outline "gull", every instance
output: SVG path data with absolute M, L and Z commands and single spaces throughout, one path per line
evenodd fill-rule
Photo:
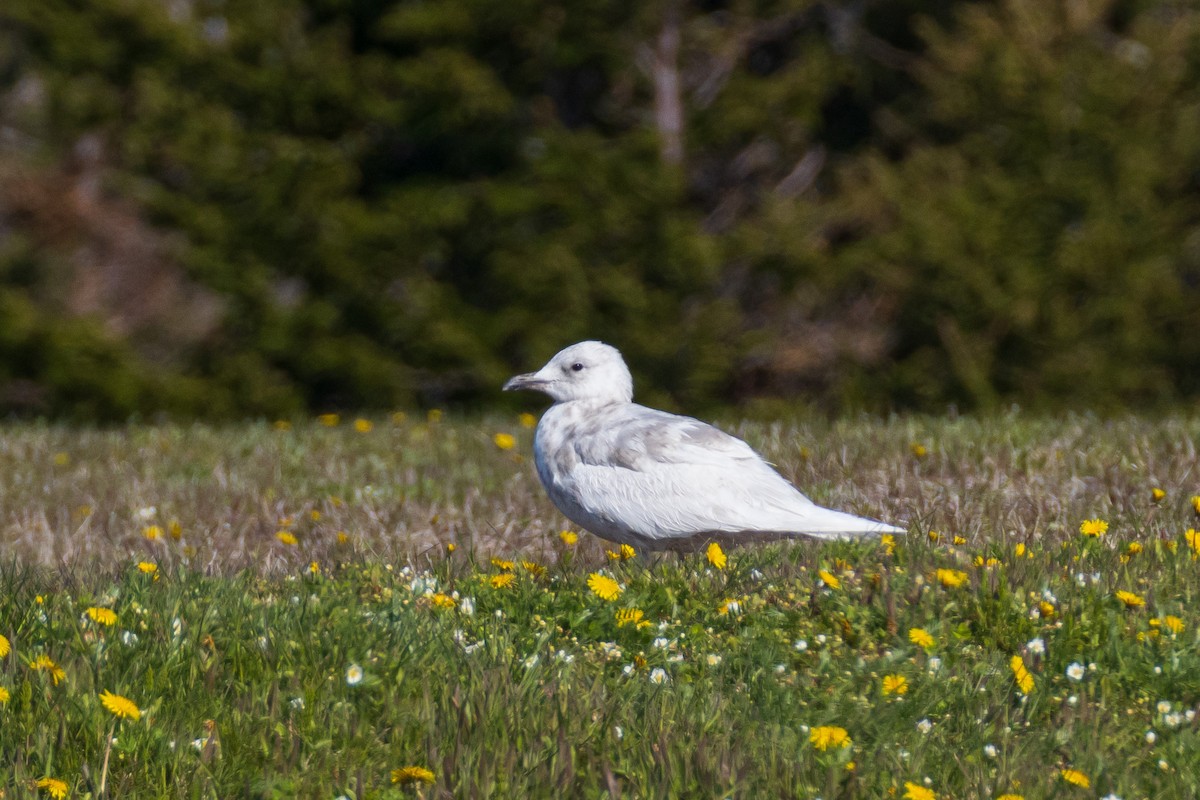
M 695 550 L 712 541 L 734 544 L 790 537 L 840 539 L 887 533 L 902 533 L 904 529 L 816 505 L 779 474 L 745 442 L 699 420 L 634 404 L 632 378 L 618 349 L 597 341 L 586 341 L 564 348 L 537 372 L 515 376 L 505 383 L 503 390 L 529 389 L 544 392 L 555 401 L 537 424 L 534 440 L 535 469 L 552 502 L 568 519 L 600 537 L 644 550 Z

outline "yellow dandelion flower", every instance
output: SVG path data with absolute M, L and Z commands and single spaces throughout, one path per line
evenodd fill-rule
M 520 426 L 528 429 L 536 426 L 537 419 L 533 414 L 527 413 L 521 413 L 518 418 Z
M 829 572 L 825 570 L 818 570 L 818 577 L 828 588 L 836 590 L 840 588 L 840 580 Z
M 966 538 L 959 535 L 954 535 L 952 539 L 952 544 L 956 546 L 960 546 L 966 543 Z
M 455 552 L 457 548 L 456 543 L 451 542 L 447 543 L 445 547 L 447 554 L 451 554 Z
M 619 561 L 633 559 L 636 555 L 636 550 L 631 546 L 623 543 L 617 551 L 610 550 L 606 550 L 606 554 L 609 559 L 613 561 Z
M 1159 503 L 1165 498 L 1166 492 L 1162 489 L 1157 487 L 1151 488 L 1151 498 L 1154 503 Z
M 142 535 L 148 540 L 153 541 L 160 540 L 163 535 L 163 529 L 157 525 L 151 525 L 143 528 Z
M 960 570 L 940 568 L 935 573 L 936 579 L 943 587 L 952 588 L 956 588 L 962 586 L 966 581 L 968 577 L 966 573 Z
M 910 443 L 910 450 L 914 457 L 918 458 L 923 458 L 928 455 L 928 448 L 924 445 L 917 442 Z
M 927 538 L 932 542 L 936 543 L 941 540 L 941 535 L 938 531 L 934 530 L 927 531 Z
M 319 521 L 322 517 L 321 511 L 317 509 L 312 509 L 309 513 L 310 519 L 315 522 Z
M 117 620 L 117 616 L 115 612 L 109 608 L 97 607 L 88 607 L 85 612 L 88 617 L 95 623 L 109 627 L 113 626 Z
M 706 557 L 708 562 L 715 568 L 719 570 L 724 570 L 727 564 L 727 557 L 718 542 L 713 541 L 709 543 L 706 549 Z
M 354 429 L 359 433 L 370 433 L 374 427 L 373 421 L 363 418 L 357 418 L 354 423 Z
M 598 573 L 591 573 L 588 578 L 587 583 L 592 592 L 603 600 L 608 601 L 614 601 L 619 598 L 622 592 L 620 585 L 616 581 L 609 577 Z
M 1195 553 L 1200 553 L 1200 532 L 1190 528 L 1185 533 L 1185 540 L 1191 550 Z
M 522 560 L 521 563 L 522 568 L 536 577 L 541 577 L 546 574 L 546 567 L 536 562 L 526 560 Z
M 43 777 L 36 782 L 36 787 L 40 789 L 45 789 L 50 796 L 56 800 L 61 800 L 67 796 L 69 789 L 68 785 L 62 780 L 50 777 Z
M 451 597 L 443 593 L 435 593 L 430 598 L 431 603 L 436 607 L 449 609 L 457 607 L 457 602 Z
M 47 672 L 50 676 L 54 685 L 57 686 L 66 676 L 65 671 L 47 655 L 41 654 L 34 659 L 30 664 L 30 668 L 34 670 Z
M 976 556 L 974 560 L 974 564 L 977 568 L 990 569 L 995 567 L 1002 566 L 1002 562 L 998 558 L 992 557 L 987 557 L 986 559 L 982 556 Z
M 348 543 L 350 538 L 348 533 L 344 531 L 337 531 L 335 537 L 338 544 L 344 544 Z
M 176 520 L 171 520 L 168 525 L 168 531 L 171 538 L 176 541 L 180 540 L 183 532 L 181 524 Z
M 512 571 L 515 567 L 515 563 L 514 561 L 502 559 L 498 557 L 491 557 L 491 564 L 498 569 L 506 571 Z
M 908 691 L 909 685 L 905 676 L 894 674 L 883 676 L 882 683 L 882 693 L 887 696 L 892 694 L 903 695 Z
M 8 689 L 0 685 L 0 705 L 7 704 L 10 698 L 10 694 Z
M 619 609 L 615 614 L 618 627 L 623 627 L 630 624 L 640 628 L 644 618 L 644 612 L 636 608 L 630 608 L 626 609 Z
M 1055 607 L 1048 601 L 1044 600 L 1039 602 L 1038 609 L 1040 616 L 1047 619 L 1052 618 L 1055 614 Z
M 507 433 L 496 433 L 493 437 L 493 441 L 496 447 L 502 450 L 510 450 L 514 448 L 516 444 L 516 441 L 515 437 Z
M 1115 595 L 1117 599 L 1121 602 L 1128 608 L 1139 608 L 1145 606 L 1145 599 L 1136 593 L 1124 590 L 1118 590 Z
M 1143 545 L 1140 543 L 1135 541 L 1129 543 L 1127 547 L 1127 553 L 1130 555 L 1135 555 L 1141 553 L 1143 550 Z
M 735 599 L 726 599 L 718 608 L 718 613 L 722 615 L 735 614 L 739 614 L 741 610 L 741 603 Z
M 156 564 L 152 562 L 142 561 L 137 563 L 137 569 L 144 574 L 153 574 L 157 572 L 158 568 Z
M 906 800 L 936 800 L 936 794 L 930 789 L 924 786 L 907 780 L 904 785 L 905 787 L 905 792 L 903 796 Z
M 1026 555 L 1027 549 L 1026 545 L 1023 543 L 1017 543 L 1014 549 L 1014 552 L 1017 557 L 1021 557 Z
M 1027 695 L 1031 693 L 1034 688 L 1034 680 L 1025 665 L 1022 659 L 1019 655 L 1013 655 L 1010 660 L 1010 667 L 1012 671 L 1018 687 L 1022 693 Z
M 817 750 L 824 751 L 834 748 L 841 748 L 851 744 L 852 740 L 846 729 L 838 726 L 818 726 L 811 729 L 809 737 L 810 741 Z
M 1081 534 L 1085 536 L 1094 538 L 1102 535 L 1108 531 L 1108 523 L 1102 519 L 1096 518 L 1082 522 L 1079 529 Z
M 492 587 L 497 589 L 508 588 L 512 586 L 515 581 L 515 575 L 511 571 L 497 575 L 491 576 L 489 580 Z
M 1194 511 L 1198 515 L 1200 515 L 1200 495 L 1195 495 L 1191 497 L 1190 501 Z
M 298 544 L 298 538 L 292 533 L 285 530 L 280 530 L 275 534 L 275 538 L 284 545 L 290 546 L 294 546 Z
M 932 648 L 935 644 L 935 639 L 927 630 L 917 627 L 909 628 L 908 637 L 910 641 L 920 647 L 927 649 Z
M 1090 780 L 1086 774 L 1076 769 L 1067 768 L 1060 770 L 1060 777 L 1068 783 L 1083 788 L 1090 788 Z
M 336 427 L 340 422 L 340 415 L 336 413 L 326 413 L 318 416 L 317 419 L 322 426 L 329 427 Z
M 123 696 L 114 694 L 106 690 L 99 695 L 104 708 L 119 718 L 137 721 L 141 716 L 141 711 L 133 701 Z
M 1006 793 L 999 796 L 996 800 L 1024 800 L 1024 797 L 1022 795 L 1010 793 Z
M 0 658 L 5 657 L 11 652 L 11 646 L 9 640 L 4 636 L 0 634 Z
M 311 575 L 315 577 L 320 575 L 321 568 L 318 562 L 314 560 L 310 562 L 308 570 Z
M 559 533 L 559 537 L 562 542 L 568 546 L 572 546 L 576 544 L 578 539 L 578 536 L 574 531 L 564 530 Z
M 405 784 L 417 782 L 432 784 L 436 778 L 435 774 L 427 768 L 416 766 L 408 766 L 392 770 L 391 775 L 391 780 L 393 784 Z
M 1167 615 L 1161 618 L 1161 624 L 1174 634 L 1179 634 L 1184 630 L 1185 624 L 1181 618 L 1173 615 Z
M 881 537 L 881 543 L 885 549 L 886 555 L 894 555 L 896 544 L 895 536 L 891 534 L 883 534 Z

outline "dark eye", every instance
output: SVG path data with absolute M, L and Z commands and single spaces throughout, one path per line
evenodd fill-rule
M 582 371 L 584 368 L 584 364 L 577 362 L 571 365 L 571 369 L 576 372 Z

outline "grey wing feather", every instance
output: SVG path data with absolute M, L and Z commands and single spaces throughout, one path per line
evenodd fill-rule
M 632 412 L 617 420 L 611 420 L 576 443 L 581 462 L 639 470 L 649 469 L 662 464 L 695 464 L 733 468 L 765 463 L 753 449 L 743 441 L 699 420 L 632 405 Z
M 612 420 L 576 440 L 577 463 L 570 473 L 578 501 L 591 513 L 627 528 L 657 537 L 675 537 L 713 531 L 857 531 L 878 523 L 817 507 L 761 459 L 745 442 L 700 421 L 638 407 L 638 412 L 620 420 Z

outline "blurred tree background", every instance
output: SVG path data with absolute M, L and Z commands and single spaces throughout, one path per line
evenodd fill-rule
M 641 400 L 695 411 L 768 398 L 800 399 L 836 408 L 986 409 L 1013 402 L 1035 406 L 1146 407 L 1200 398 L 1200 10 L 1181 0 L 576 0 L 43 0 L 5 0 L 0 6 L 0 412 L 108 420 L 155 413 L 223 417 L 494 402 L 503 379 L 586 337 L 619 345 L 634 369 Z

